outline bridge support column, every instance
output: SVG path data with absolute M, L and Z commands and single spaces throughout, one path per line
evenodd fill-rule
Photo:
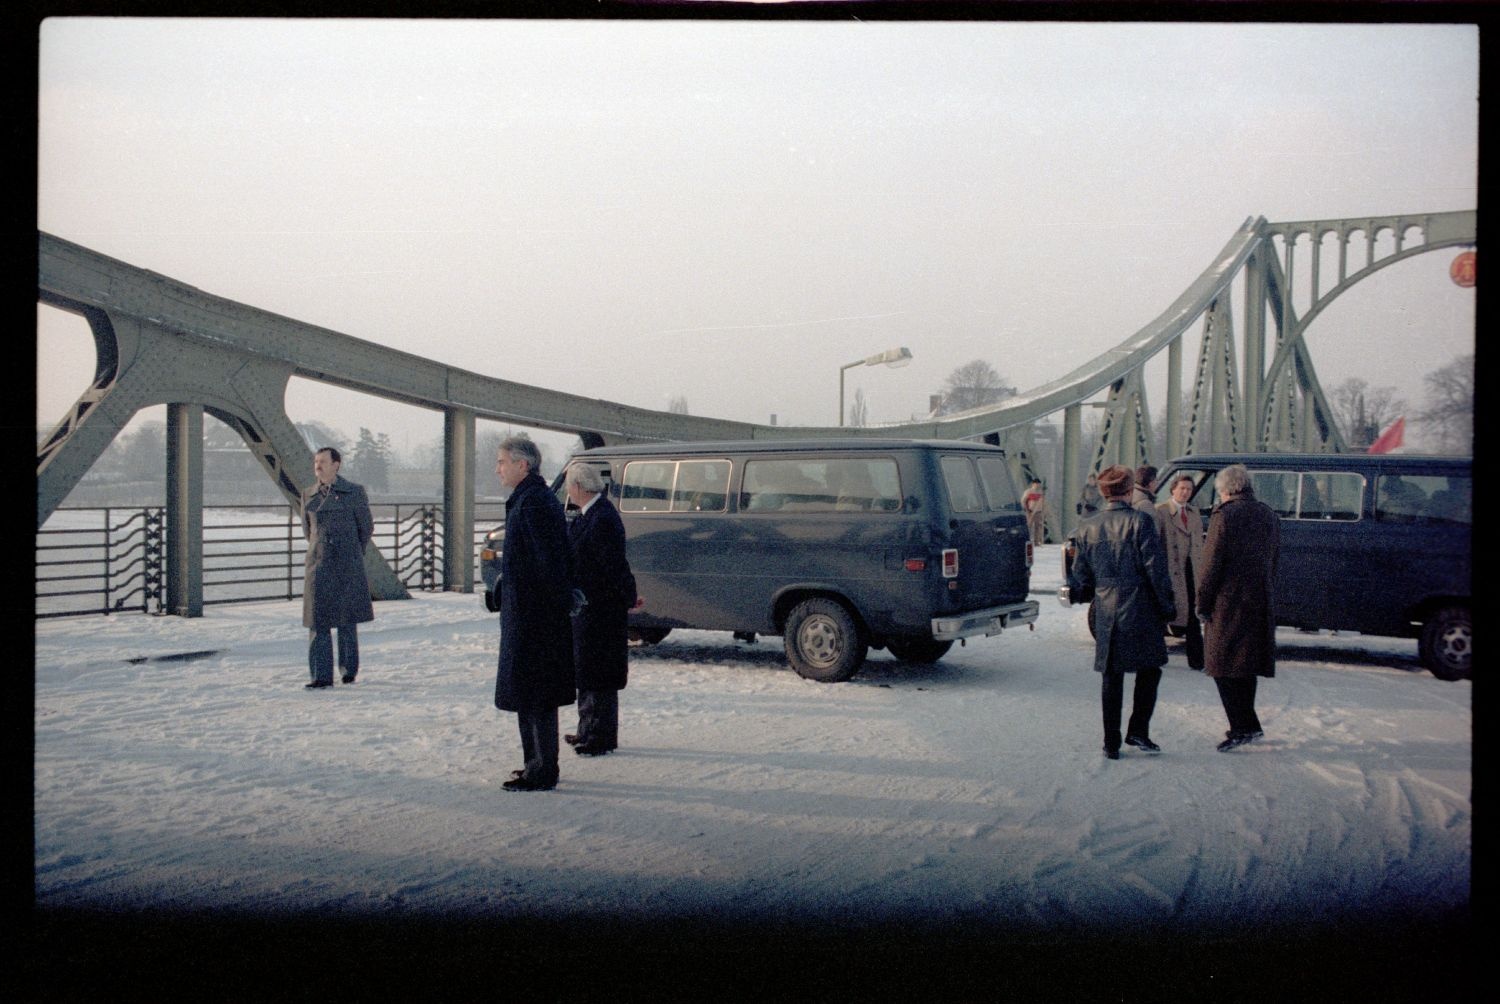
M 474 452 L 476 438 L 476 416 L 473 411 L 461 408 L 448 408 L 444 414 L 444 476 L 443 503 L 444 565 L 443 578 L 445 591 L 473 593 L 474 569 L 474 497 L 475 487 Z
M 1182 455 L 1183 439 L 1181 407 L 1182 401 L 1182 372 L 1183 338 L 1179 336 L 1168 345 L 1167 384 L 1167 399 L 1165 407 L 1165 457 L 1158 458 L 1160 462 Z
M 1265 364 L 1267 284 L 1264 256 L 1269 253 L 1270 243 L 1267 237 L 1247 260 L 1244 280 L 1245 320 L 1242 403 L 1244 408 L 1246 449 L 1257 452 L 1264 450 L 1265 411 L 1261 405 Z
M 166 508 L 168 532 L 166 546 L 166 605 L 168 613 L 189 617 L 203 616 L 203 444 L 204 410 L 202 405 L 173 403 L 167 406 Z
M 1081 493 L 1081 482 L 1079 462 L 1082 423 L 1081 418 L 1082 405 L 1075 403 L 1064 408 L 1060 496 L 1056 501 L 1055 508 L 1059 516 L 1060 534 L 1064 539 L 1070 535 L 1076 527 L 1079 518 L 1073 506 Z

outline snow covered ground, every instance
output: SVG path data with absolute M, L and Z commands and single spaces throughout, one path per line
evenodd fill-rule
M 1290 929 L 1332 931 L 1398 917 L 1407 931 L 1468 916 L 1472 826 L 1472 684 L 1441 682 L 1418 667 L 1414 641 L 1282 631 L 1278 675 L 1259 689 L 1265 740 L 1226 754 L 1214 749 L 1226 729 L 1214 686 L 1173 650 L 1151 731 L 1164 753 L 1101 758 L 1097 692 L 1083 610 L 1057 605 L 1058 552 L 1039 548 L 1032 586 L 1043 607 L 1035 628 L 970 642 L 931 667 L 904 666 L 879 651 L 848 684 L 811 684 L 790 671 L 776 637 L 748 645 L 716 632 L 676 631 L 661 645 L 633 650 L 618 752 L 591 760 L 563 751 L 562 782 L 553 793 L 507 793 L 499 786 L 520 758 L 514 718 L 491 705 L 498 626 L 476 595 L 432 594 L 377 605 L 375 622 L 360 629 L 364 668 L 356 685 L 308 692 L 300 602 L 210 606 L 202 619 L 124 615 L 36 622 L 34 795 L 35 898 L 42 911 L 509 922 L 607 917 L 625 926 L 672 922 L 796 923 L 832 932 L 862 923 L 946 931 L 976 925 L 1064 938 L 1104 938 L 1123 923 L 1167 937 Z

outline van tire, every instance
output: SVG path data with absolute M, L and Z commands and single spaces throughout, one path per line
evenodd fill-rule
M 842 604 L 827 598 L 811 598 L 800 603 L 791 611 L 784 629 L 784 645 L 788 660 L 798 674 L 810 680 L 829 683 L 846 681 L 856 672 L 865 659 L 868 646 L 854 618 Z
M 952 641 L 940 641 L 930 638 L 918 637 L 888 638 L 885 645 L 896 659 L 905 662 L 929 664 L 938 661 L 952 648 Z
M 638 641 L 648 645 L 659 644 L 670 632 L 671 628 L 661 627 L 641 627 L 628 629 L 628 636 L 630 640 Z
M 493 591 L 487 590 L 484 593 L 484 604 L 487 610 L 492 613 L 497 613 L 500 609 L 500 605 L 498 600 Z
M 1439 679 L 1452 681 L 1469 678 L 1471 674 L 1472 646 L 1472 624 L 1470 611 L 1467 607 L 1455 606 L 1438 609 L 1425 623 L 1419 639 L 1419 655 L 1423 664 Z

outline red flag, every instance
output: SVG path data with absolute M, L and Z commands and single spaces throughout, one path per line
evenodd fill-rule
M 1383 454 L 1392 452 L 1403 445 L 1404 437 L 1404 416 L 1397 419 L 1381 433 L 1377 439 L 1369 447 L 1367 453 L 1372 454 Z

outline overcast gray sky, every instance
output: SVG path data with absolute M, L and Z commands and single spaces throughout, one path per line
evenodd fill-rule
M 875 422 L 919 415 L 955 366 L 983 357 L 1022 390 L 1053 379 L 1132 334 L 1186 289 L 1248 215 L 1284 221 L 1476 208 L 1478 32 L 1474 26 L 1177 24 L 48 19 L 40 32 L 39 226 L 46 231 L 226 297 L 493 376 L 659 409 L 681 394 L 694 414 L 787 424 L 835 424 L 840 365 L 896 345 L 912 348 L 909 367 L 850 369 L 847 395 L 863 387 Z M 1351 375 L 1396 387 L 1417 405 L 1423 375 L 1474 347 L 1474 295 L 1448 280 L 1449 253 L 1432 253 L 1391 268 L 1342 297 L 1310 329 L 1313 356 L 1326 388 Z M 38 423 L 57 421 L 92 375 L 92 347 L 81 320 L 39 307 Z M 292 417 L 390 432 L 399 447 L 439 434 L 440 417 L 296 380 L 287 403 Z

